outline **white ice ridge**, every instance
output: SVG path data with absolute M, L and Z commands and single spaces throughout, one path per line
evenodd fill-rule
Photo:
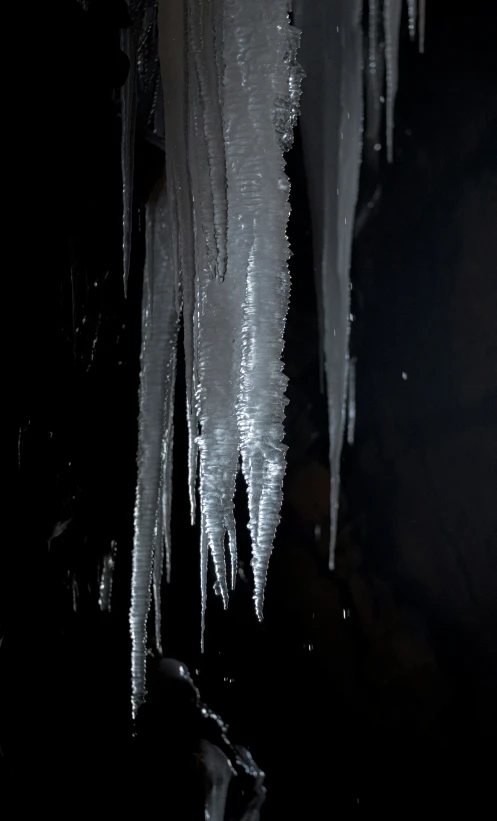
M 345 430 L 347 386 L 349 382 L 350 278 L 353 229 L 357 199 L 363 136 L 377 147 L 382 126 L 382 102 L 386 101 L 386 134 L 387 160 L 393 161 L 394 109 L 398 78 L 398 51 L 403 0 L 369 0 L 367 11 L 368 26 L 362 26 L 363 3 L 358 0 L 293 0 L 294 23 L 303 31 L 299 59 L 307 78 L 303 87 L 301 126 L 313 227 L 313 249 L 318 283 L 318 303 L 322 300 L 324 319 L 323 340 L 328 402 L 331 484 L 330 515 L 330 569 L 334 569 L 334 557 L 338 518 L 341 452 Z M 420 51 L 424 44 L 425 1 L 408 0 L 407 7 L 409 34 L 414 38 L 419 7 Z M 363 82 L 366 90 L 366 124 L 363 123 Z M 363 27 L 368 33 L 363 39 Z M 382 84 L 386 74 L 386 89 Z

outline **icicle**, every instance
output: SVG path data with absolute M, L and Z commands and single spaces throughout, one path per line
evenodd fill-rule
M 196 291 L 196 306 L 194 315 L 195 373 L 195 398 L 201 433 L 197 440 L 200 451 L 200 499 L 205 537 L 212 555 L 216 574 L 216 591 L 220 593 L 226 608 L 228 601 L 225 555 L 225 520 L 232 508 L 238 453 L 235 411 L 236 385 L 232 380 L 232 363 L 236 348 L 236 323 L 241 321 L 241 301 L 243 293 L 236 280 L 222 281 L 213 277 L 213 259 L 209 243 L 214 234 L 214 212 L 209 167 L 209 151 L 217 152 L 214 139 L 209 142 L 204 131 L 202 90 L 197 71 L 189 73 L 189 166 L 194 206 L 193 210 L 195 243 Z M 207 55 L 201 54 L 203 63 Z
M 393 162 L 394 116 L 394 110 L 398 81 L 398 52 L 402 5 L 402 0 L 384 0 L 385 57 L 386 65 L 386 126 L 387 158 L 389 163 Z
M 173 242 L 174 221 L 167 192 L 164 186 L 146 207 L 146 256 L 143 291 L 138 458 L 138 477 L 135 510 L 135 523 L 130 620 L 132 644 L 132 705 L 134 718 L 145 696 L 145 666 L 147 617 L 149 611 L 153 561 L 155 555 L 154 582 L 157 638 L 160 644 L 160 590 L 162 566 L 160 557 L 164 529 L 166 533 L 169 525 L 162 512 L 163 492 L 168 492 L 163 483 L 164 474 L 171 470 L 172 447 L 169 438 L 172 433 L 170 409 L 173 398 L 178 327 L 177 308 L 177 268 Z
M 354 358 L 350 360 L 348 394 L 348 413 L 347 436 L 347 441 L 349 445 L 353 445 L 355 436 L 356 408 L 356 359 Z
M 297 0 L 294 9 L 295 22 L 303 31 L 300 59 L 308 78 L 303 90 L 301 124 L 307 165 L 315 242 L 315 262 L 320 270 L 325 322 L 325 352 L 329 421 L 331 488 L 330 511 L 330 568 L 334 568 L 334 554 L 337 526 L 340 480 L 340 464 L 346 417 L 346 401 L 348 378 L 348 352 L 350 305 L 350 270 L 352 235 L 358 188 L 363 110 L 362 97 L 362 58 L 361 5 L 360 0 L 313 4 Z M 368 43 L 376 55 L 376 29 Z
M 122 222 L 123 237 L 122 241 L 123 255 L 123 278 L 125 295 L 127 294 L 127 290 L 130 267 L 132 228 L 134 158 L 136 116 L 136 48 L 134 22 L 127 28 L 121 30 L 121 48 L 129 60 L 129 73 L 124 85 L 121 90 L 121 153 L 122 188 L 123 211 Z
M 187 141 L 188 64 L 186 23 L 187 15 L 186 0 L 158 0 L 159 51 L 164 100 L 166 130 L 166 156 L 167 178 L 172 181 L 174 191 L 170 191 L 171 202 L 174 195 L 178 218 L 183 320 L 189 453 L 188 460 L 188 480 L 191 520 L 194 525 L 196 512 L 197 434 L 197 421 L 194 398 L 194 388 L 196 363 L 194 357 L 194 327 L 195 281 L 194 240 L 191 187 L 188 164 Z
M 99 589 L 99 606 L 102 611 L 111 612 L 111 602 L 113 579 L 113 574 L 115 563 L 117 544 L 115 540 L 112 540 L 110 550 L 104 557 Z
M 208 559 L 208 551 L 207 534 L 205 524 L 205 514 L 201 511 L 200 557 L 200 578 L 201 600 L 201 653 L 204 653 L 205 641 L 205 622 L 207 599 L 207 581 Z M 202 475 L 202 462 L 200 468 L 200 478 Z
M 232 118 L 225 127 L 228 182 L 228 276 L 247 270 L 242 331 L 242 358 L 238 421 L 243 472 L 247 484 L 255 586 L 254 597 L 257 615 L 261 619 L 267 569 L 278 522 L 281 503 L 286 448 L 283 444 L 284 393 L 288 379 L 282 374 L 283 333 L 289 294 L 287 223 L 289 184 L 284 172 L 283 151 L 287 146 L 293 126 L 296 72 L 292 61 L 298 36 L 290 34 L 286 2 L 255 2 L 248 4 L 242 0 L 225 2 L 225 19 L 229 21 L 224 33 L 227 94 L 231 80 L 237 92 Z M 229 105 L 225 97 L 225 113 Z
M 419 0 L 419 50 L 422 55 L 425 49 L 425 32 L 426 10 L 426 0 Z
M 412 41 L 416 40 L 415 39 L 416 33 L 417 11 L 417 0 L 408 0 L 408 20 L 409 34 Z

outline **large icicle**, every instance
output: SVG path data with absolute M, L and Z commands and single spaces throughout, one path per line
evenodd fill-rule
M 167 519 L 170 500 L 163 514 L 164 493 L 171 492 L 170 482 L 172 451 L 172 413 L 178 328 L 177 301 L 177 268 L 174 244 L 174 220 L 165 186 L 147 204 L 146 223 L 146 256 L 143 291 L 141 365 L 139 407 L 138 474 L 135 514 L 130 622 L 132 645 L 132 704 L 134 718 L 145 696 L 145 669 L 147 620 L 150 604 L 150 592 L 154 555 L 158 557 L 154 575 L 155 602 L 160 641 L 160 596 L 162 540 L 169 527 Z
M 242 360 L 238 421 L 243 472 L 247 484 L 255 586 L 254 597 L 257 615 L 261 619 L 267 570 L 279 517 L 286 451 L 283 441 L 284 395 L 287 379 L 282 372 L 283 333 L 289 298 L 288 247 L 286 228 L 289 212 L 289 184 L 284 171 L 283 151 L 291 140 L 298 94 L 294 61 L 298 35 L 290 30 L 285 0 L 275 2 L 234 0 L 225 4 L 225 14 L 230 23 L 225 29 L 225 55 L 227 73 L 234 56 L 239 77 L 238 112 L 233 121 L 233 133 L 226 131 L 228 180 L 228 271 L 247 270 L 242 331 Z M 228 58 L 228 37 L 233 37 L 233 57 Z M 232 208 L 238 224 L 233 227 Z
M 195 373 L 194 344 L 195 271 L 194 252 L 194 237 L 191 188 L 188 163 L 187 134 L 188 73 L 187 0 L 158 0 L 158 32 L 160 63 L 164 97 L 166 162 L 167 176 L 172 183 L 170 196 L 175 198 L 178 221 L 185 364 L 188 435 L 189 439 L 188 476 L 191 517 L 192 525 L 195 521 L 196 503 L 197 447 L 196 440 L 198 429 L 194 396 Z

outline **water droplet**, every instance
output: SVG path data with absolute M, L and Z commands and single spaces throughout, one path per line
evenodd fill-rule
M 380 143 L 376 143 L 374 146 L 374 150 L 377 152 L 381 151 L 382 146 L 381 145 Z
M 405 382 L 408 378 L 408 376 L 406 372 L 402 372 L 402 378 Z

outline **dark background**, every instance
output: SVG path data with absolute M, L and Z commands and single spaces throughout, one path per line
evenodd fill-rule
M 199 654 L 200 606 L 197 532 L 188 522 L 183 373 L 178 374 L 174 479 L 172 583 L 163 593 L 164 653 L 182 659 L 194 674 L 204 699 L 231 724 L 231 737 L 248 746 L 267 775 L 268 796 L 262 818 L 309 818 L 383 810 L 475 808 L 491 795 L 496 722 L 497 458 L 497 68 L 493 3 L 476 0 L 459 13 L 450 2 L 428 2 L 426 53 L 420 57 L 403 24 L 393 166 L 379 169 L 382 194 L 354 246 L 352 354 L 358 357 L 356 443 L 344 449 L 341 514 L 335 574 L 327 571 L 328 474 L 326 402 L 320 392 L 311 230 L 299 133 L 288 159 L 293 209 L 290 223 L 292 291 L 285 355 L 290 401 L 287 416 L 288 467 L 283 515 L 269 572 L 265 622 L 259 626 L 253 613 L 243 487 L 236 498 L 243 578 L 225 614 L 214 595 L 208 605 L 205 656 Z M 35 51 L 25 51 L 35 100 L 25 91 L 30 137 L 17 217 L 16 295 L 12 304 L 15 428 L 9 442 L 15 465 L 15 507 L 3 514 L 14 530 L 3 549 L 0 742 L 6 763 L 30 782 L 41 776 L 46 784 L 98 802 L 95 789 L 109 778 L 110 798 L 138 798 L 146 788 L 167 808 L 167 782 L 153 786 L 120 777 L 133 771 L 130 716 L 128 617 L 136 452 L 144 202 L 162 164 L 160 151 L 137 137 L 133 258 L 128 301 L 122 294 L 120 128 L 117 90 L 127 72 L 119 48 L 120 4 L 93 4 L 86 15 L 75 1 L 45 8 Z M 99 567 L 112 539 L 118 543 L 111 615 L 99 613 L 98 602 Z M 368 200 L 371 169 L 365 167 L 360 207 Z M 56 523 L 69 523 L 58 536 Z M 169 742 L 158 734 L 158 749 Z

